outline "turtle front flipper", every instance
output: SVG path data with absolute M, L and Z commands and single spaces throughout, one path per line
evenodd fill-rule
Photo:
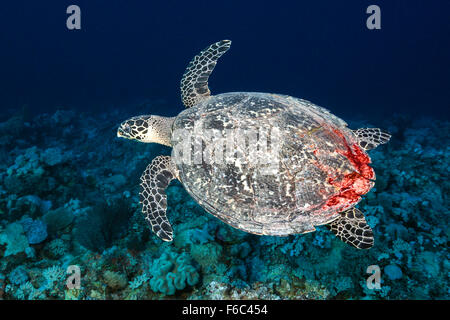
M 367 223 L 363 214 L 359 209 L 355 208 L 351 208 L 340 213 L 342 216 L 335 220 L 328 225 L 330 229 L 338 238 L 344 242 L 349 244 L 359 249 L 368 249 L 372 247 L 374 243 L 373 233 L 370 227 Z
M 170 156 L 158 156 L 149 164 L 141 176 L 141 183 L 140 202 L 142 206 L 142 211 L 145 216 L 145 220 L 149 223 L 152 230 L 158 237 L 165 241 L 173 241 L 173 230 L 166 216 L 167 200 L 167 196 L 165 190 L 169 184 L 175 177 L 172 161 Z
M 385 144 L 390 140 L 391 136 L 388 132 L 378 128 L 359 128 L 361 129 L 353 130 L 353 132 L 357 137 L 359 146 L 365 150 L 371 150 L 375 148 L 381 144 Z
M 210 91 L 208 87 L 208 79 L 216 65 L 218 59 L 231 47 L 231 40 L 222 40 L 211 45 L 194 57 L 189 64 L 181 80 L 181 96 L 183 104 L 188 108 L 193 106 L 210 96 Z

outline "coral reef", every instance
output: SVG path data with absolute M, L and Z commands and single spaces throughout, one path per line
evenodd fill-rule
M 80 114 L 67 110 L 60 110 L 55 113 L 39 115 L 25 123 L 23 117 L 15 116 L 0 124 L 0 147 L 4 152 L 0 167 L 0 299 L 355 299 L 449 299 L 449 276 L 448 227 L 450 186 L 449 171 L 450 147 L 448 143 L 450 124 L 446 121 L 431 119 L 410 119 L 404 116 L 397 116 L 376 124 L 394 133 L 391 143 L 370 152 L 377 178 L 376 185 L 357 206 L 365 213 L 375 235 L 375 246 L 367 251 L 357 250 L 339 241 L 324 226 L 317 227 L 317 232 L 280 238 L 248 234 L 227 225 L 205 212 L 184 190 L 180 182 L 172 182 L 168 189 L 168 216 L 174 228 L 174 242 L 163 242 L 151 233 L 140 212 L 138 195 L 140 174 L 155 155 L 171 153 L 169 149 L 158 145 L 131 143 L 115 138 L 116 124 L 125 117 L 116 111 L 101 115 Z M 381 272 L 380 290 L 367 287 L 368 266 L 378 266 Z M 70 275 L 68 266 L 78 266 L 80 270 L 80 287 L 70 288 L 65 284 Z M 353 122 L 351 128 L 371 125 L 363 122 Z M 22 135 L 31 130 L 33 134 Z
M 189 256 L 185 253 L 179 254 L 179 255 L 174 252 L 164 252 L 159 258 L 154 261 L 151 268 L 147 272 L 152 276 L 149 283 L 151 289 L 155 292 L 159 292 L 168 295 L 174 295 L 176 290 L 182 290 L 186 288 L 186 286 L 193 286 L 199 282 L 199 275 L 195 267 L 191 265 Z

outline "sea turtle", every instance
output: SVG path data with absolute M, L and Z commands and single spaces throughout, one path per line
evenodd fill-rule
M 173 230 L 166 216 L 167 198 L 165 191 L 171 180 L 178 179 L 193 198 L 207 211 L 231 226 L 253 234 L 283 236 L 315 231 L 315 226 L 326 224 L 337 237 L 357 248 L 368 249 L 374 244 L 373 234 L 362 213 L 355 206 L 374 185 L 375 173 L 369 165 L 371 161 L 367 151 L 387 142 L 391 134 L 377 128 L 348 129 L 346 123 L 325 109 L 305 100 L 278 94 L 246 92 L 232 92 L 212 96 L 208 87 L 208 79 L 218 60 L 230 47 L 232 41 L 224 40 L 211 45 L 194 57 L 188 66 L 181 80 L 181 97 L 186 109 L 177 116 L 172 118 L 153 115 L 137 116 L 122 122 L 117 132 L 117 136 L 148 143 L 159 143 L 173 148 L 171 156 L 157 156 L 147 167 L 141 177 L 140 201 L 145 218 L 151 228 L 162 240 L 173 241 Z

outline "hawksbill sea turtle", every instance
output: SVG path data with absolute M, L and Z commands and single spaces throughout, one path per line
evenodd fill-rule
M 211 95 L 208 85 L 208 80 L 218 60 L 230 47 L 232 41 L 224 40 L 208 46 L 190 62 L 181 80 L 181 97 L 186 109 L 174 118 L 149 115 L 133 117 L 121 123 L 116 136 L 148 143 L 157 143 L 172 147 L 172 156 L 157 156 L 147 167 L 140 178 L 142 211 L 153 232 L 164 241 L 173 241 L 173 230 L 166 215 L 167 201 L 165 190 L 173 179 L 178 179 L 193 198 L 207 211 L 231 226 L 253 234 L 281 236 L 311 232 L 319 225 L 328 225 L 330 230 L 341 240 L 359 249 L 367 249 L 373 246 L 374 240 L 373 234 L 362 212 L 354 207 L 374 185 L 375 174 L 370 165 L 371 161 L 367 151 L 389 141 L 390 134 L 378 128 L 348 129 L 346 122 L 332 114 L 327 110 L 308 101 L 284 95 L 266 93 L 238 92 Z

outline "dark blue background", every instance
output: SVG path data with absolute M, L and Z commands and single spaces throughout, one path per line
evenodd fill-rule
M 0 9 L 0 105 L 2 110 L 20 108 L 24 103 L 36 111 L 49 111 L 61 106 L 86 110 L 121 108 L 145 98 L 164 98 L 170 107 L 157 112 L 172 115 L 183 109 L 179 96 L 179 81 L 189 60 L 210 43 L 223 39 L 232 39 L 232 49 L 222 58 L 210 80 L 210 86 L 213 93 L 232 91 L 263 91 L 287 94 L 307 99 L 332 110 L 339 115 L 360 114 L 367 116 L 388 116 L 396 112 L 448 117 L 449 100 L 450 42 L 450 1 L 443 0 L 421 1 L 412 0 L 366 1 L 271 1 L 98 1 L 92 0 L 20 1 L 2 2 Z M 66 7 L 71 4 L 80 5 L 82 14 L 82 29 L 77 31 L 66 30 Z M 371 4 L 380 5 L 382 14 L 382 29 L 371 31 L 366 28 L 366 8 Z

